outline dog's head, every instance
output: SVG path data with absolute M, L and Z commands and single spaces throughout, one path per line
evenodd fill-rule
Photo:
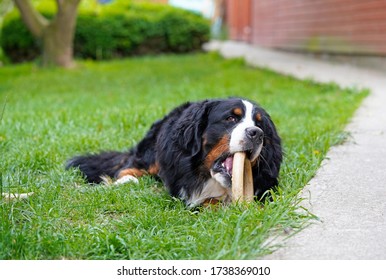
M 266 111 L 253 102 L 236 98 L 221 100 L 209 100 L 191 104 L 182 108 L 177 121 L 172 123 L 169 131 L 174 130 L 172 139 L 166 141 L 163 149 L 168 156 L 163 163 L 168 166 L 168 170 L 161 173 L 162 180 L 168 180 L 168 175 L 173 174 L 170 184 L 171 192 L 187 201 L 200 203 L 205 198 L 231 196 L 230 189 L 232 180 L 233 162 L 233 155 L 237 152 L 245 152 L 252 165 L 255 189 L 256 195 L 276 184 L 281 161 L 281 151 L 280 140 L 274 125 Z
M 256 164 L 263 149 L 263 146 L 267 144 L 267 140 L 271 137 L 274 128 L 267 113 L 260 107 L 249 101 L 237 99 L 230 99 L 219 103 L 212 107 L 208 114 L 207 121 L 207 125 L 202 135 L 202 141 L 205 166 L 209 169 L 211 176 L 224 187 L 230 187 L 233 168 L 233 155 L 237 152 L 245 152 L 252 165 Z

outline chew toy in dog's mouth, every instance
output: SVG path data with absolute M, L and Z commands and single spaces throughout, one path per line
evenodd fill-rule
M 232 178 L 233 168 L 233 160 L 234 154 L 230 154 L 228 153 L 219 157 L 215 162 L 213 168 L 214 171 L 221 174 L 230 177 L 228 178 Z M 252 153 L 251 151 L 245 151 L 247 158 L 250 158 Z

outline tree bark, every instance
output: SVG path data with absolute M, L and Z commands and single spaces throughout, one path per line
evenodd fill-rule
M 73 42 L 75 31 L 77 12 L 77 8 L 80 0 L 57 0 L 58 12 L 55 18 L 50 23 L 44 31 L 43 42 L 43 65 L 47 66 L 54 65 L 59 65 L 68 68 L 74 67 L 73 54 Z
M 22 18 L 27 27 L 33 35 L 33 36 L 37 38 L 41 38 L 43 35 L 43 31 L 49 23 L 47 19 L 46 19 L 33 7 L 32 3 L 28 0 L 14 0 L 14 1 L 20 12 Z
M 74 66 L 73 53 L 73 42 L 75 30 L 77 14 L 77 10 L 80 0 L 56 0 L 58 10 L 56 16 L 50 21 L 43 17 L 33 6 L 30 0 L 14 0 L 20 12 L 21 16 L 27 27 L 35 37 L 43 42 L 43 55 L 42 62 L 43 66 L 59 66 L 67 68 L 70 68 Z

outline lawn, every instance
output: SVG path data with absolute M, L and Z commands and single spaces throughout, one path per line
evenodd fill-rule
M 360 91 L 343 89 L 331 84 L 322 85 L 309 81 L 300 81 L 268 71 L 249 67 L 241 60 L 225 60 L 214 54 L 195 54 L 195 55 L 147 57 L 108 62 L 81 61 L 77 69 L 68 71 L 59 69 L 40 69 L 32 64 L 0 67 L 0 192 L 35 192 L 28 200 L 8 202 L 0 199 L 0 259 L 253 259 L 265 255 L 273 249 L 267 241 L 269 237 L 287 232 L 294 233 L 314 217 L 301 209 L 297 194 L 315 173 L 330 146 L 341 143 L 347 135 L 342 130 L 366 94 Z M 272 202 L 192 210 L 185 207 L 181 201 L 171 198 L 160 183 L 149 177 L 142 178 L 138 185 L 128 184 L 117 187 L 92 186 L 85 184 L 81 175 L 76 170 L 64 171 L 64 162 L 73 155 L 104 150 L 125 150 L 139 141 L 151 124 L 177 105 L 185 101 L 227 96 L 241 96 L 257 101 L 270 113 L 282 138 L 285 154 L 279 190 L 274 193 Z

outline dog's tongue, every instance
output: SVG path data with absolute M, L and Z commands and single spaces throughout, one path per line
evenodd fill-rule
M 233 165 L 233 157 L 229 157 L 224 161 L 224 165 L 228 174 L 232 175 Z

